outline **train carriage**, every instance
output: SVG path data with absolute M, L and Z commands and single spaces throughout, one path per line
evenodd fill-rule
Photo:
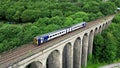
M 33 40 L 34 44 L 39 45 L 41 45 L 43 43 L 55 38 L 70 32 L 78 29 L 86 26 L 86 22 L 82 22 L 82 23 L 77 24 L 70 27 L 58 30 L 45 34 L 38 36 L 34 37 L 34 42 Z

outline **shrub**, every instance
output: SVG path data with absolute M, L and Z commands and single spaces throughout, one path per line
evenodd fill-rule
M 62 11 L 58 10 L 52 10 L 51 13 L 52 11 L 51 16 L 53 17 L 58 16 L 62 17 L 63 15 Z

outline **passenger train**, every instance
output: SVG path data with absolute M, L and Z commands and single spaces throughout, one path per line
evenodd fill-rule
M 46 42 L 50 40 L 60 36 L 68 33 L 78 29 L 86 26 L 86 22 L 81 22 L 81 23 L 74 25 L 70 27 L 58 30 L 45 34 L 38 36 L 34 37 L 34 39 L 33 43 L 36 45 L 41 45 L 41 44 Z

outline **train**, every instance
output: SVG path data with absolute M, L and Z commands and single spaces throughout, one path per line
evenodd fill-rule
M 33 43 L 38 46 L 42 45 L 41 44 L 46 42 L 55 38 L 63 35 L 76 30 L 82 28 L 86 26 L 86 22 L 83 22 L 79 23 L 69 27 L 57 30 L 49 33 L 38 36 L 34 37 Z

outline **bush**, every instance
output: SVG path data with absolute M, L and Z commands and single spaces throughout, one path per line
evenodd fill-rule
M 50 20 L 49 24 L 54 24 L 62 26 L 63 25 L 63 21 L 62 21 L 61 17 L 57 16 L 56 17 L 52 17 Z
M 34 22 L 34 25 L 39 26 L 37 27 L 45 26 L 51 23 L 48 22 L 50 22 L 50 18 L 46 18 L 48 17 L 44 18 L 39 18 L 37 22 Z
M 101 3 L 100 4 L 100 11 L 105 15 L 111 14 L 115 12 L 114 11 L 116 10 L 116 7 L 114 3 L 110 2 L 103 2 Z M 106 10 L 106 8 L 107 8 L 107 9 Z
M 7 20 L 10 21 L 14 21 L 13 17 L 16 11 L 15 9 L 10 9 L 12 8 L 8 9 L 7 10 L 5 15 Z
M 100 62 L 108 62 L 109 63 L 116 59 L 117 43 L 117 41 L 114 36 L 114 35 L 108 32 L 104 32 L 104 33 L 101 34 L 103 35 L 97 35 L 94 40 L 94 44 L 93 55 L 94 59 L 96 59 Z
M 79 12 L 75 13 L 76 14 L 69 16 L 71 17 L 75 20 L 77 18 L 82 18 L 84 22 L 85 21 L 89 21 L 88 15 L 89 16 L 87 13 L 83 12 Z
M 84 9 L 82 10 L 88 13 L 92 13 L 90 12 L 95 13 L 96 13 L 100 11 L 99 7 L 99 3 L 95 1 L 88 1 L 90 2 L 86 2 L 82 9 Z
M 3 7 L 0 7 L 0 18 L 1 20 L 5 18 L 5 11 Z
M 70 17 L 66 17 L 64 22 L 64 26 L 67 27 L 71 26 L 73 23 L 73 19 Z
M 51 25 L 46 26 L 46 29 L 45 27 L 43 32 L 46 33 L 54 31 L 61 28 L 59 25 L 53 24 L 49 24 Z M 54 27 L 54 28 L 53 29 L 53 27 Z
M 63 15 L 62 11 L 58 10 L 52 10 L 54 11 L 50 11 L 52 12 L 51 15 L 53 17 L 58 16 L 62 17 Z
M 113 20 L 113 22 L 118 23 L 120 23 L 120 14 L 119 14 L 115 16 Z
M 8 40 L 12 38 L 17 37 L 17 35 L 21 30 L 21 28 L 17 26 L 13 25 L 7 25 L 9 26 L 5 26 L 0 29 L 0 39 L 1 37 L 0 41 L 4 40 Z
M 81 18 L 76 18 L 73 23 L 76 24 L 84 21 L 83 20 L 82 18 Z
M 21 16 L 22 21 L 25 22 L 33 22 L 38 19 L 39 19 L 41 12 L 40 10 L 27 10 L 23 11 L 23 12 Z
M 64 13 L 64 16 L 68 17 L 69 16 L 75 13 L 71 11 L 67 11 L 69 12 Z

